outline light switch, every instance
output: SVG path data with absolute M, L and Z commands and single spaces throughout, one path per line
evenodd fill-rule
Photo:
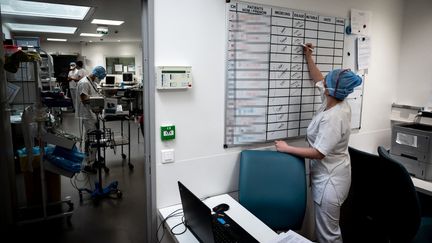
M 174 149 L 164 149 L 166 150 L 161 150 L 162 159 L 162 163 L 173 163 L 174 161 Z

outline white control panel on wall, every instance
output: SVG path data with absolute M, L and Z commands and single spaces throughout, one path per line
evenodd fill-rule
M 158 66 L 156 75 L 157 79 L 157 89 L 161 90 L 166 89 L 186 89 L 192 87 L 192 83 L 191 66 Z

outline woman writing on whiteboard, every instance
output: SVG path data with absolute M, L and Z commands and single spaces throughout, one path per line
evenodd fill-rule
M 351 108 L 345 99 L 353 90 L 357 86 L 361 84 L 362 80 L 360 77 L 348 69 L 337 69 L 330 72 L 324 77 L 314 62 L 312 55 L 313 48 L 312 44 L 307 44 L 303 47 L 311 78 L 320 92 L 321 93 L 322 105 L 317 111 L 307 129 L 307 140 L 310 146 L 308 147 L 297 147 L 289 145 L 283 141 L 276 141 L 275 146 L 278 151 L 292 154 L 310 159 L 310 172 L 313 198 L 314 202 L 316 233 L 318 242 L 322 243 L 327 242 L 337 243 L 342 241 L 341 231 L 339 226 L 340 208 L 347 196 L 351 182 L 351 171 L 350 158 L 348 152 L 348 145 L 351 127 Z

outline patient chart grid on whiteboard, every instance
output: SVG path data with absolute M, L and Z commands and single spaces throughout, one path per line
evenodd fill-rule
M 227 5 L 227 47 L 225 141 L 225 147 L 267 142 L 274 140 L 304 136 L 314 113 L 321 104 L 321 99 L 317 89 L 310 78 L 301 43 L 311 43 L 315 46 L 313 57 L 318 67 L 324 75 L 333 69 L 342 68 L 343 58 L 345 19 L 341 18 L 324 16 L 303 11 L 241 2 L 233 1 Z

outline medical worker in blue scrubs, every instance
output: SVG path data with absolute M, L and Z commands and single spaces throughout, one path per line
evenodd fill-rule
M 347 197 L 351 182 L 351 169 L 350 158 L 348 152 L 348 145 L 351 127 L 351 109 L 345 98 L 352 92 L 354 88 L 362 83 L 362 79 L 357 75 L 348 69 L 337 69 L 330 72 L 324 77 L 314 62 L 312 55 L 313 48 L 312 44 L 306 44 L 304 51 L 308 66 L 310 75 L 321 94 L 322 104 L 314 116 L 307 129 L 307 140 L 310 146 L 308 147 L 297 147 L 289 145 L 283 141 L 276 141 L 275 146 L 278 151 L 292 154 L 310 159 L 310 168 L 312 192 L 314 202 L 316 234 L 318 242 L 323 243 L 329 242 L 334 243 L 342 242 L 342 238 L 339 223 L 341 205 Z

